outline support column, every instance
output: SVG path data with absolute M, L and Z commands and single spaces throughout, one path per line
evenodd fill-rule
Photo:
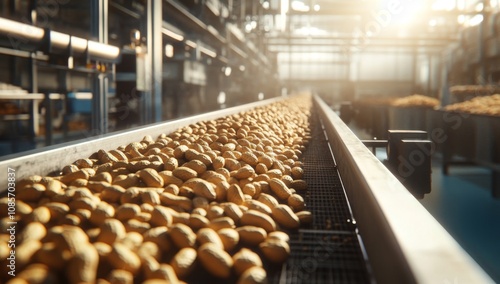
M 109 79 L 105 73 L 98 73 L 93 76 L 92 91 L 92 102 L 91 135 L 101 135 L 107 133 L 108 125 L 108 89 Z M 108 44 L 108 0 L 91 0 L 91 34 L 98 42 Z
M 483 20 L 479 26 L 479 33 L 480 39 L 478 43 L 479 47 L 479 77 L 476 83 L 482 85 L 486 85 L 491 82 L 488 77 L 487 70 L 486 46 L 486 41 L 488 38 L 487 33 L 488 25 L 491 13 L 490 10 L 491 6 L 490 5 L 490 0 L 483 0 L 483 9 L 482 13 L 483 17 Z
M 432 92 L 432 78 L 433 80 L 432 72 L 433 68 L 432 67 L 433 60 L 432 62 L 432 54 L 430 53 L 427 54 L 428 60 L 428 68 L 427 85 L 427 95 L 430 95 Z
M 38 68 L 36 56 L 35 52 L 31 52 L 29 71 L 30 69 L 30 93 L 38 93 Z M 29 125 L 33 132 L 34 133 L 30 133 L 32 139 L 33 137 L 33 143 L 35 138 L 38 133 L 39 125 L 38 107 L 39 105 L 37 101 L 33 100 L 30 103 L 30 107 L 32 110 L 32 114 L 30 117 Z M 36 12 L 37 2 L 36 0 L 31 0 L 28 4 L 28 10 L 32 25 L 37 25 L 37 16 Z
M 158 122 L 162 121 L 162 85 L 163 77 L 162 73 L 163 63 L 163 48 L 162 23 L 163 19 L 162 8 L 162 0 L 148 0 L 147 15 L 147 39 L 148 57 L 151 74 L 151 107 L 149 111 L 151 114 L 148 121 L 153 122 Z

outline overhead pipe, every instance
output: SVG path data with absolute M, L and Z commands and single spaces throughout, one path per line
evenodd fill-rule
M 22 43 L 42 43 L 46 39 L 48 40 L 49 48 L 49 52 L 52 50 L 66 50 L 70 49 L 73 54 L 82 54 L 87 53 L 90 57 L 102 60 L 111 61 L 116 61 L 119 57 L 120 53 L 120 49 L 114 46 L 105 44 L 58 32 L 26 24 L 0 17 L 0 33 L 12 39 L 17 39 Z

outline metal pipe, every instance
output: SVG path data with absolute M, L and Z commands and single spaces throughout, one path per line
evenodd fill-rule
M 56 50 L 64 50 L 69 48 L 70 46 L 73 53 L 83 54 L 88 52 L 91 57 L 99 58 L 97 59 L 116 61 L 120 54 L 120 49 L 117 47 L 92 41 L 62 33 L 50 30 L 49 32 L 50 46 Z M 10 39 L 11 43 L 15 49 L 20 49 L 17 45 L 29 43 L 39 43 L 45 38 L 45 30 L 41 28 L 0 17 L 0 33 L 6 36 Z
M 36 27 L 31 25 L 25 24 L 0 17 L 0 34 L 4 34 L 10 38 L 27 41 L 41 41 L 45 33 L 44 29 Z

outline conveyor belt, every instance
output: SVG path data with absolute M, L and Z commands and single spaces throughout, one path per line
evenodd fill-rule
M 371 283 L 375 278 L 378 283 L 438 283 L 457 280 L 461 283 L 494 283 L 477 264 L 383 165 L 353 134 L 328 105 L 315 96 L 315 106 L 312 127 L 314 136 L 303 156 L 305 175 L 309 188 L 304 197 L 314 217 L 312 225 L 291 235 L 292 254 L 284 267 L 277 267 L 268 275 L 272 283 Z M 281 100 L 278 98 L 229 109 L 99 137 L 91 140 L 80 141 L 28 153 L 22 156 L 11 156 L 0 162 L 0 171 L 7 174 L 7 168 L 15 169 L 17 181 L 35 174 L 46 174 L 60 170 L 61 166 L 69 164 L 79 158 L 92 155 L 97 149 L 109 150 L 134 141 L 146 135 L 156 136 L 199 121 L 215 119 Z M 194 277 L 201 280 L 187 282 L 206 283 L 221 283 L 198 272 Z M 6 192 L 7 179 L 0 179 L 0 192 Z M 364 247 L 370 260 L 369 266 L 364 253 Z M 351 207 L 356 220 L 352 220 Z M 338 162 L 336 166 L 333 155 Z M 323 125 L 318 123 L 321 118 Z
M 291 235 L 291 255 L 285 266 L 273 276 L 272 283 L 371 283 L 371 277 L 368 272 L 368 265 L 352 214 L 331 150 L 318 117 L 314 116 L 312 120 L 312 139 L 302 157 L 304 165 L 304 178 L 308 185 L 308 190 L 303 196 L 309 209 L 313 214 L 313 222 L 310 228 L 302 229 Z

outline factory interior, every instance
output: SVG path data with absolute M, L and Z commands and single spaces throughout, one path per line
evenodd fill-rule
M 1 272 L 0 283 L 456 283 L 500 283 L 500 26 L 500 0 L 5 0 L 0 0 L 0 171 L 0 264 L 17 273 Z M 17 233 L 6 231 L 14 220 Z M 89 249 L 74 248 L 79 242 Z

